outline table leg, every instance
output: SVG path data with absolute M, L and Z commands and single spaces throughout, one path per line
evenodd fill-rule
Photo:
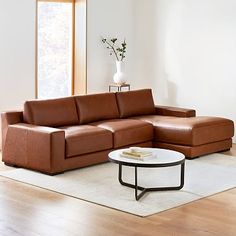
M 135 198 L 137 202 L 148 190 L 148 188 L 145 188 L 138 186 L 138 179 L 137 172 L 137 168 L 135 165 Z M 140 194 L 138 194 L 138 190 L 141 190 Z
M 137 188 L 139 190 L 143 190 L 144 188 L 137 185 L 137 186 L 134 185 L 123 181 L 122 176 L 122 164 L 119 164 L 119 168 L 118 177 L 120 184 L 128 187 L 136 189 L 134 188 Z
M 185 164 L 184 161 L 181 165 L 180 181 L 180 185 L 176 186 L 169 186 L 149 188 L 145 188 L 138 185 L 138 175 L 137 166 L 135 166 L 135 181 L 134 185 L 123 181 L 122 176 L 122 164 L 119 164 L 119 168 L 118 177 L 120 184 L 134 189 L 135 191 L 135 199 L 138 201 L 146 192 L 157 191 L 163 191 L 176 190 L 180 190 L 184 185 Z M 138 195 L 138 191 L 142 191 L 139 193 Z
M 184 161 L 181 165 L 181 176 L 179 189 L 183 188 L 184 184 L 185 170 L 185 163 Z

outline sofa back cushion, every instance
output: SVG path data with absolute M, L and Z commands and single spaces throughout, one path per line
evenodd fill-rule
M 144 89 L 140 90 L 131 91 L 123 92 L 117 92 L 116 94 L 117 100 L 120 116 L 122 118 L 133 116 L 155 114 L 155 107 L 152 95 L 152 93 L 151 89 Z
M 114 93 L 100 93 L 102 94 L 97 94 L 78 96 L 74 99 L 76 99 L 77 108 L 79 115 L 80 124 L 83 124 L 100 120 L 111 119 L 119 118 L 119 112 L 116 100 L 116 97 Z
M 26 101 L 24 105 L 24 110 L 23 114 L 25 123 L 31 123 L 29 124 L 56 127 L 70 125 L 78 124 L 79 122 L 75 101 L 74 97 L 68 97 L 66 98 L 53 99 L 43 100 L 38 100 Z

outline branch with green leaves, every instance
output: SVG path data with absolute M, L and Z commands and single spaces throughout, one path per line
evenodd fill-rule
M 108 39 L 104 38 L 102 38 L 102 44 L 103 42 L 106 46 L 106 47 L 109 51 L 110 55 L 115 55 L 117 61 L 122 61 L 124 60 L 127 46 L 127 44 L 124 38 L 123 44 L 122 42 L 120 47 L 118 47 L 116 46 L 117 38 Z

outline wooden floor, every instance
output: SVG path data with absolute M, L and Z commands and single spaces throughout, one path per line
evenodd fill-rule
M 38 188 L 0 177 L 0 236 L 13 236 L 17 235 L 32 236 L 46 235 L 55 236 L 72 236 L 76 235 L 87 236 L 110 236 L 117 235 L 121 236 L 132 235 L 141 235 L 146 236 L 151 235 L 166 236 L 164 235 L 179 236 L 199 236 L 204 235 L 236 236 L 236 189 L 234 189 L 200 200 L 149 217 L 143 218 L 135 216 L 87 202 Z M 230 152 L 223 153 L 236 156 L 236 144 Z M 8 167 L 2 166 L 0 169 Z

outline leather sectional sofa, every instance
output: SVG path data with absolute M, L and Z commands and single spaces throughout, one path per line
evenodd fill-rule
M 187 158 L 194 158 L 198 156 L 229 149 L 232 145 L 232 138 L 234 134 L 234 125 L 232 121 L 227 119 L 214 117 L 195 117 L 195 110 L 161 106 L 155 106 L 150 88 L 135 91 L 74 96 L 58 99 L 25 101 L 23 112 L 8 112 L 2 113 L 2 156 L 4 164 L 36 170 L 48 174 L 56 174 L 64 171 L 99 163 L 106 162 L 108 158 L 108 153 L 112 150 L 130 146 L 155 147 L 165 148 L 179 151 L 185 154 Z

